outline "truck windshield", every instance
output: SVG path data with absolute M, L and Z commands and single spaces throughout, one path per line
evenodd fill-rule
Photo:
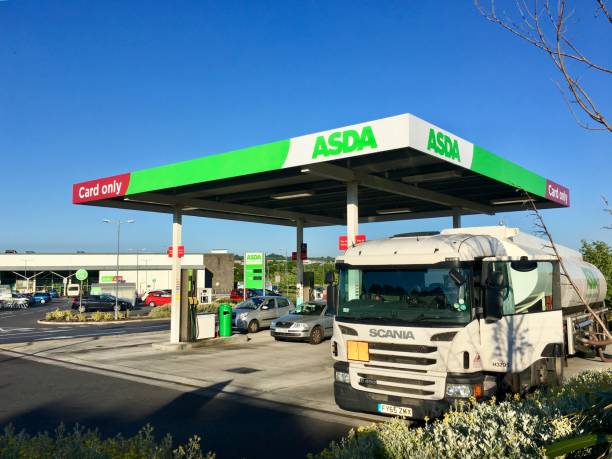
M 399 269 L 350 268 L 340 271 L 338 319 L 376 323 L 420 324 L 424 323 L 437 324 L 467 324 L 471 318 L 469 279 L 471 274 L 470 270 L 465 268 Z

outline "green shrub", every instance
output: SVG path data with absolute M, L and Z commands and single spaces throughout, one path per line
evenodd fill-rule
M 104 314 L 102 311 L 94 311 L 91 315 L 91 320 L 95 322 L 98 322 L 103 320 Z
M 158 306 L 151 309 L 152 310 L 148 313 L 148 317 L 153 318 L 170 318 L 171 314 L 171 308 L 169 304 L 166 305 Z
M 218 311 L 221 303 L 218 303 L 214 302 L 216 303 L 199 304 L 197 307 L 197 312 L 200 313 L 211 313 L 218 314 Z
M 75 316 L 78 321 L 81 322 L 86 322 L 88 317 L 81 313 L 80 313 Z
M 23 431 L 18 433 L 9 425 L 0 436 L 0 458 L 55 458 L 59 459 L 80 458 L 95 458 L 104 459 L 119 458 L 142 459 L 214 459 L 214 453 L 205 453 L 201 450 L 199 437 L 195 436 L 189 439 L 188 443 L 173 449 L 171 436 L 167 435 L 158 442 L 153 435 L 153 428 L 147 425 L 134 436 L 125 438 L 120 435 L 110 438 L 102 439 L 97 431 L 86 430 L 78 425 L 71 431 L 67 431 L 64 426 L 60 425 L 51 436 L 47 432 L 31 435 Z
M 115 315 L 114 312 L 104 312 L 102 318 L 103 321 L 112 321 L 115 319 Z M 120 314 L 119 312 L 118 314 Z
M 404 420 L 396 419 L 350 431 L 347 437 L 331 444 L 329 448 L 311 458 L 419 458 L 475 458 L 490 457 L 523 458 L 527 457 L 546 458 L 545 446 L 562 440 L 587 433 L 604 433 L 612 431 L 612 370 L 602 371 L 587 371 L 568 381 L 566 385 L 556 389 L 537 391 L 523 399 L 519 397 L 499 403 L 493 400 L 481 403 L 472 400 L 451 410 L 441 419 L 428 423 L 423 427 L 410 427 Z M 590 450 L 571 457 L 586 457 L 602 454 L 601 450 Z M 599 446 L 604 452 L 608 445 Z

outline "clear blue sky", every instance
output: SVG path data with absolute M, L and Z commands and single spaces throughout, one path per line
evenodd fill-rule
M 581 238 L 612 240 L 612 231 L 600 229 L 611 221 L 602 211 L 601 194 L 612 198 L 611 172 L 612 134 L 585 131 L 574 123 L 553 81 L 557 76 L 546 56 L 479 17 L 470 1 L 309 2 L 101 1 L 46 1 L 10 0 L 0 2 L 0 139 L 2 215 L 0 229 L 0 248 L 43 251 L 113 251 L 115 236 L 111 227 L 100 222 L 104 218 L 134 218 L 137 223 L 125 229 L 122 247 L 161 250 L 170 243 L 170 216 L 71 205 L 71 183 L 197 157 L 405 112 L 413 113 L 571 188 L 572 208 L 543 213 L 559 242 L 576 248 Z M 282 227 L 186 217 L 183 235 L 188 252 L 223 247 L 239 253 L 247 249 L 279 252 L 294 245 L 294 231 Z M 584 49 L 612 63 L 609 32 L 591 25 L 594 8 L 578 11 L 572 28 Z M 369 239 L 406 231 L 443 228 L 451 224 L 448 218 L 415 222 L 363 225 L 360 229 Z M 342 227 L 305 231 L 310 253 L 335 255 Z M 517 213 L 464 218 L 464 225 L 498 224 L 501 220 L 529 231 L 534 228 L 531 217 Z M 609 79 L 588 80 L 593 97 L 612 116 L 612 92 Z

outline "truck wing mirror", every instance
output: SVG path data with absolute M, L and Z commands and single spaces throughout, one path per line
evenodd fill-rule
M 462 273 L 458 270 L 454 268 L 449 271 L 449 276 L 457 286 L 459 286 L 463 285 L 466 281 L 466 280 Z
M 521 272 L 529 272 L 534 270 L 537 269 L 538 265 L 537 261 L 532 261 L 524 259 L 522 259 L 518 261 L 511 261 L 510 265 L 513 270 Z

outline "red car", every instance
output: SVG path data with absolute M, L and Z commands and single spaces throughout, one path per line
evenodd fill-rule
M 144 303 L 149 306 L 153 307 L 171 303 L 172 297 L 170 292 L 164 291 L 150 291 L 144 299 Z

